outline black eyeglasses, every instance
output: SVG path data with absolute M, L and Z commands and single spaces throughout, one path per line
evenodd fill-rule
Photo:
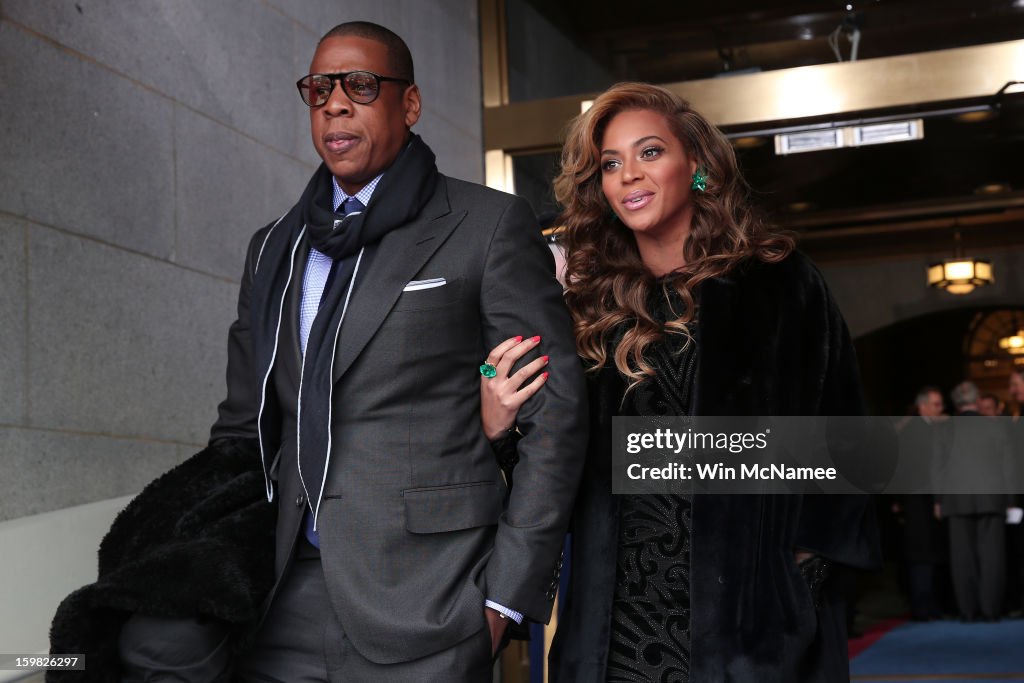
M 376 100 L 379 95 L 381 82 L 390 81 L 412 84 L 408 79 L 396 78 L 383 76 L 367 71 L 348 72 L 327 74 L 310 74 L 298 80 L 296 84 L 304 103 L 311 107 L 321 106 L 327 102 L 333 90 L 335 81 L 340 81 L 344 92 L 354 103 L 369 104 Z

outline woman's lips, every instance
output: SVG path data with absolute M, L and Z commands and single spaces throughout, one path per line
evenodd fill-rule
M 331 133 L 325 136 L 324 141 L 325 145 L 329 151 L 336 154 L 340 154 L 346 152 L 350 149 L 358 142 L 358 138 L 350 134 L 342 133 Z
M 623 207 L 628 211 L 635 211 L 643 208 L 649 204 L 654 198 L 654 193 L 647 191 L 634 191 L 627 195 L 621 202 Z

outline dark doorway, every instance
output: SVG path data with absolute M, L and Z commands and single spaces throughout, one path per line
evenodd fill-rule
M 1006 389 L 1011 368 L 1024 366 L 1024 354 L 1016 356 L 999 346 L 999 340 L 1018 333 L 1024 320 L 1024 309 L 988 308 L 972 307 L 930 314 L 899 322 L 863 336 L 855 341 L 861 368 L 861 375 L 870 412 L 879 415 L 903 415 L 910 409 L 917 391 L 927 385 L 937 386 L 948 400 L 948 391 L 965 378 L 975 382 L 983 393 L 992 393 L 1004 400 L 1008 399 Z

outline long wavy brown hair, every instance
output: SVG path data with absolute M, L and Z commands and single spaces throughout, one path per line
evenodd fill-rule
M 687 325 L 697 318 L 697 287 L 706 280 L 723 275 L 748 257 L 768 262 L 782 261 L 795 248 L 793 235 L 770 227 L 750 203 L 750 191 L 738 168 L 734 150 L 723 134 L 685 101 L 664 88 L 642 83 L 619 83 L 600 95 L 586 112 L 572 120 L 562 152 L 560 173 L 554 182 L 555 196 L 564 209 L 559 219 L 565 230 L 561 237 L 566 249 L 566 300 L 572 316 L 579 355 L 590 362 L 591 372 L 604 367 L 613 344 L 615 366 L 630 382 L 630 389 L 655 372 L 643 357 L 646 348 L 667 333 L 689 335 Z M 707 170 L 706 192 L 689 191 L 689 200 L 694 206 L 689 236 L 683 247 L 685 266 L 657 279 L 643 265 L 632 232 L 616 217 L 602 191 L 600 148 L 606 126 L 618 113 L 644 109 L 662 114 L 688 155 Z M 650 296 L 659 288 L 667 298 L 670 286 L 677 290 L 683 302 L 682 310 L 670 309 L 678 316 L 663 325 L 654 319 L 649 308 Z

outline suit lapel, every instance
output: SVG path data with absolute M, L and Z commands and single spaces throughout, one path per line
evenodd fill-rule
M 452 213 L 448 203 L 446 187 L 443 177 L 434 195 L 417 218 L 410 223 L 387 234 L 374 249 L 368 268 L 357 273 L 351 302 L 342 324 L 335 356 L 332 379 L 335 383 L 343 376 L 381 325 L 407 284 L 421 269 L 465 217 L 466 211 Z

